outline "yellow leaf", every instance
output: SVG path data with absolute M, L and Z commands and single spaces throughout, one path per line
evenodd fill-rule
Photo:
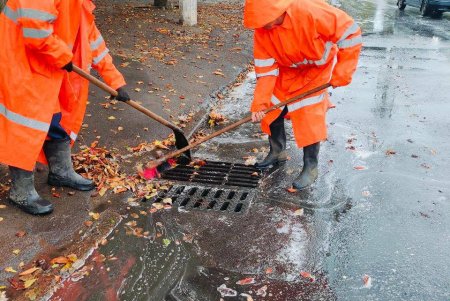
M 32 278 L 34 279 L 30 279 L 24 282 L 24 286 L 26 289 L 32 286 L 37 280 L 36 278 Z
M 0 217 L 0 222 L 1 222 L 5 219 L 3 217 Z
M 159 203 L 153 203 L 152 206 L 153 207 L 158 210 L 163 209 L 164 207 L 164 205 L 163 204 L 158 202 Z
M 8 206 L 5 205 L 0 205 L 0 209 L 4 209 Z
M 73 254 L 71 254 L 66 257 L 72 262 L 74 262 L 78 260 L 77 255 Z
M 136 92 L 140 92 L 142 90 L 140 88 L 136 88 L 134 89 Z
M 89 212 L 89 216 L 91 216 L 94 220 L 98 220 L 100 218 L 100 214 L 99 213 Z
M 11 267 L 7 267 L 6 269 L 5 267 L 5 272 L 12 273 L 16 273 L 18 272 Z
M 115 120 L 116 118 L 114 116 L 110 116 L 109 115 L 108 120 Z
M 294 212 L 295 217 L 296 216 L 303 216 L 304 214 L 304 209 L 302 208 L 299 209 Z
M 170 198 L 166 198 L 162 200 L 163 204 L 167 204 L 172 205 L 172 199 Z
M 99 194 L 102 198 L 103 197 L 107 191 L 109 189 L 105 187 L 104 187 L 100 189 Z
M 4 290 L 8 287 L 5 286 L 0 286 L 0 290 Z
M 125 129 L 121 126 L 119 126 L 118 129 L 118 131 L 123 131 Z

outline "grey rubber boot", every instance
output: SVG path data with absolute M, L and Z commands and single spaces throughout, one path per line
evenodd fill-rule
M 63 187 L 63 186 L 82 191 L 89 191 L 95 189 L 95 184 L 91 180 L 83 178 L 83 177 L 75 172 L 73 166 L 71 158 L 71 154 L 70 139 L 66 139 L 62 140 L 55 140 L 45 141 L 44 146 L 44 150 L 49 166 L 48 184 L 52 186 Z
M 269 137 L 269 141 L 270 149 L 269 153 L 264 160 L 255 164 L 255 167 L 259 169 L 267 169 L 274 165 L 281 163 L 286 161 L 288 157 L 286 151 L 286 135 L 284 121 L 284 117 L 287 113 L 287 109 L 284 109 L 280 115 L 270 126 L 271 134 Z
M 299 190 L 305 189 L 314 183 L 318 177 L 318 156 L 320 148 L 320 142 L 313 144 L 303 148 L 304 155 L 303 159 L 304 163 L 303 168 L 299 177 L 293 182 L 293 187 Z
M 10 166 L 9 169 L 11 174 L 12 182 L 9 197 L 10 202 L 24 211 L 31 214 L 36 215 L 43 215 L 48 214 L 52 212 L 54 208 L 52 204 L 48 200 L 41 198 L 35 189 L 34 182 L 34 176 L 33 172 Z

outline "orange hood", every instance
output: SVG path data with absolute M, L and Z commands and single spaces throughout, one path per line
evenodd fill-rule
M 246 0 L 244 8 L 244 26 L 251 29 L 262 28 L 267 24 L 275 20 L 276 18 L 280 17 L 295 0 Z

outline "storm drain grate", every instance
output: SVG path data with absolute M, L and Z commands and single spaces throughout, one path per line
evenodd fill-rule
M 258 187 L 259 182 L 262 176 L 260 171 L 254 167 L 242 164 L 223 162 L 206 161 L 206 164 L 198 168 L 184 165 L 179 165 L 174 168 L 162 173 L 162 178 L 167 180 L 198 183 L 213 185 L 224 186 L 222 185 L 250 188 L 254 188 Z
M 254 189 L 233 189 L 218 187 L 202 187 L 186 185 L 175 185 L 165 192 L 161 192 L 156 196 L 150 200 L 151 203 L 163 202 L 164 198 L 171 198 L 173 206 L 190 211 L 194 210 L 223 212 L 232 213 L 244 213 L 250 205 L 255 195 Z M 142 201 L 148 201 L 145 199 Z

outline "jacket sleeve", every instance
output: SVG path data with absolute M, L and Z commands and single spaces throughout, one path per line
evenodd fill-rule
M 330 5 L 326 5 L 330 7 L 320 13 L 315 14 L 317 31 L 324 39 L 337 45 L 338 49 L 337 58 L 337 62 L 334 69 L 330 83 L 335 87 L 348 85 L 352 80 L 352 76 L 356 69 L 362 44 L 362 39 L 361 30 L 355 21 L 348 15 L 344 12 Z
M 5 9 L 9 9 L 11 14 L 13 14 L 17 23 L 21 28 L 24 40 L 25 47 L 44 56 L 47 63 L 57 68 L 62 68 L 72 60 L 72 53 L 65 42 L 55 35 L 53 25 L 58 16 L 58 12 L 55 5 L 55 1 L 49 0 L 42 0 L 34 3 L 27 1 L 18 1 L 18 5 L 14 11 L 7 6 Z
M 278 63 L 267 52 L 264 46 L 263 39 L 263 35 L 264 33 L 257 29 L 254 35 L 254 57 L 255 71 L 257 79 L 254 95 L 254 98 L 251 107 L 251 112 L 256 112 L 264 110 L 271 106 L 271 100 L 273 92 L 279 73 Z
M 104 40 L 100 32 L 95 24 L 92 25 L 91 31 L 89 35 L 90 48 L 92 52 L 93 60 L 92 65 L 95 70 L 97 70 L 106 83 L 114 89 L 116 90 L 121 87 L 127 85 L 123 76 L 117 69 L 113 64 L 113 60 L 111 56 Z

